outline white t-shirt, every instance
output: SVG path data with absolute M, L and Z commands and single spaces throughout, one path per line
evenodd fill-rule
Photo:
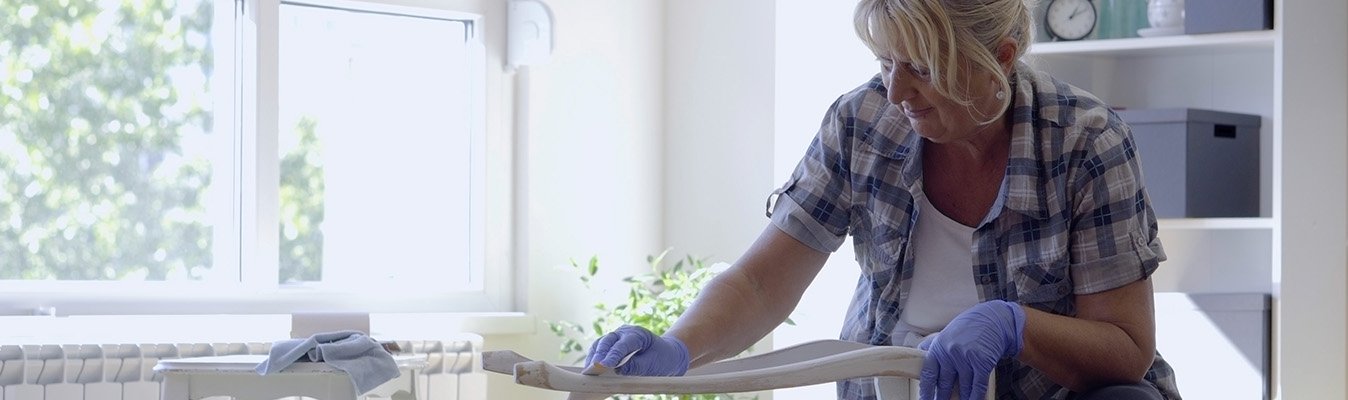
M 909 294 L 899 320 L 891 337 L 895 345 L 916 346 L 928 335 L 941 330 L 957 315 L 978 302 L 973 273 L 973 264 L 972 238 L 975 228 L 966 226 L 944 215 L 932 205 L 923 192 L 915 195 L 919 214 L 914 233 L 911 237 L 915 260 L 914 271 Z

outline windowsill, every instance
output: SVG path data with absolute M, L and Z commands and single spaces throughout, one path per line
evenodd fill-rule
M 412 336 L 449 332 L 468 332 L 485 336 L 500 335 L 532 334 L 536 332 L 536 320 L 534 316 L 520 312 L 484 312 L 480 313 L 395 313 L 371 315 L 372 331 L 388 334 L 404 333 Z
M 0 326 L 6 327 L 0 334 L 0 344 L 105 344 L 128 343 L 204 343 L 269 342 L 289 338 L 290 315 L 109 315 L 56 317 L 38 316 L 0 316 Z M 484 336 L 530 334 L 536 332 L 536 319 L 528 314 L 516 312 L 494 312 L 490 313 L 403 313 L 371 314 L 370 319 L 372 336 L 382 340 L 436 340 L 453 338 L 460 333 L 470 333 Z

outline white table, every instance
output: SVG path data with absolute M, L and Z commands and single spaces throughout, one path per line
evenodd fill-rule
M 427 367 L 426 354 L 394 356 L 395 363 L 400 369 L 400 376 L 359 397 L 347 373 L 320 362 L 298 362 L 276 373 L 264 376 L 256 373 L 254 369 L 258 364 L 267 359 L 267 355 L 234 355 L 160 360 L 153 370 L 162 377 L 161 400 L 195 400 L 213 396 L 228 396 L 238 400 L 269 400 L 291 396 L 302 396 L 325 400 L 352 400 L 365 397 L 394 398 L 395 393 L 401 398 L 425 399 L 425 393 L 418 393 L 417 370 Z

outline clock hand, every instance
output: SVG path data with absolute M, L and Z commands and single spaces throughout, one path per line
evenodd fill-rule
M 1069 17 L 1069 19 L 1073 19 L 1084 10 L 1083 9 L 1082 7 L 1078 5 L 1074 10 L 1072 14 Z

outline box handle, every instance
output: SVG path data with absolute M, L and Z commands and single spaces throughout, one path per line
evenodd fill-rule
M 1236 138 L 1236 128 L 1234 125 L 1224 124 L 1214 124 L 1214 137 L 1223 138 L 1229 138 L 1233 139 Z

